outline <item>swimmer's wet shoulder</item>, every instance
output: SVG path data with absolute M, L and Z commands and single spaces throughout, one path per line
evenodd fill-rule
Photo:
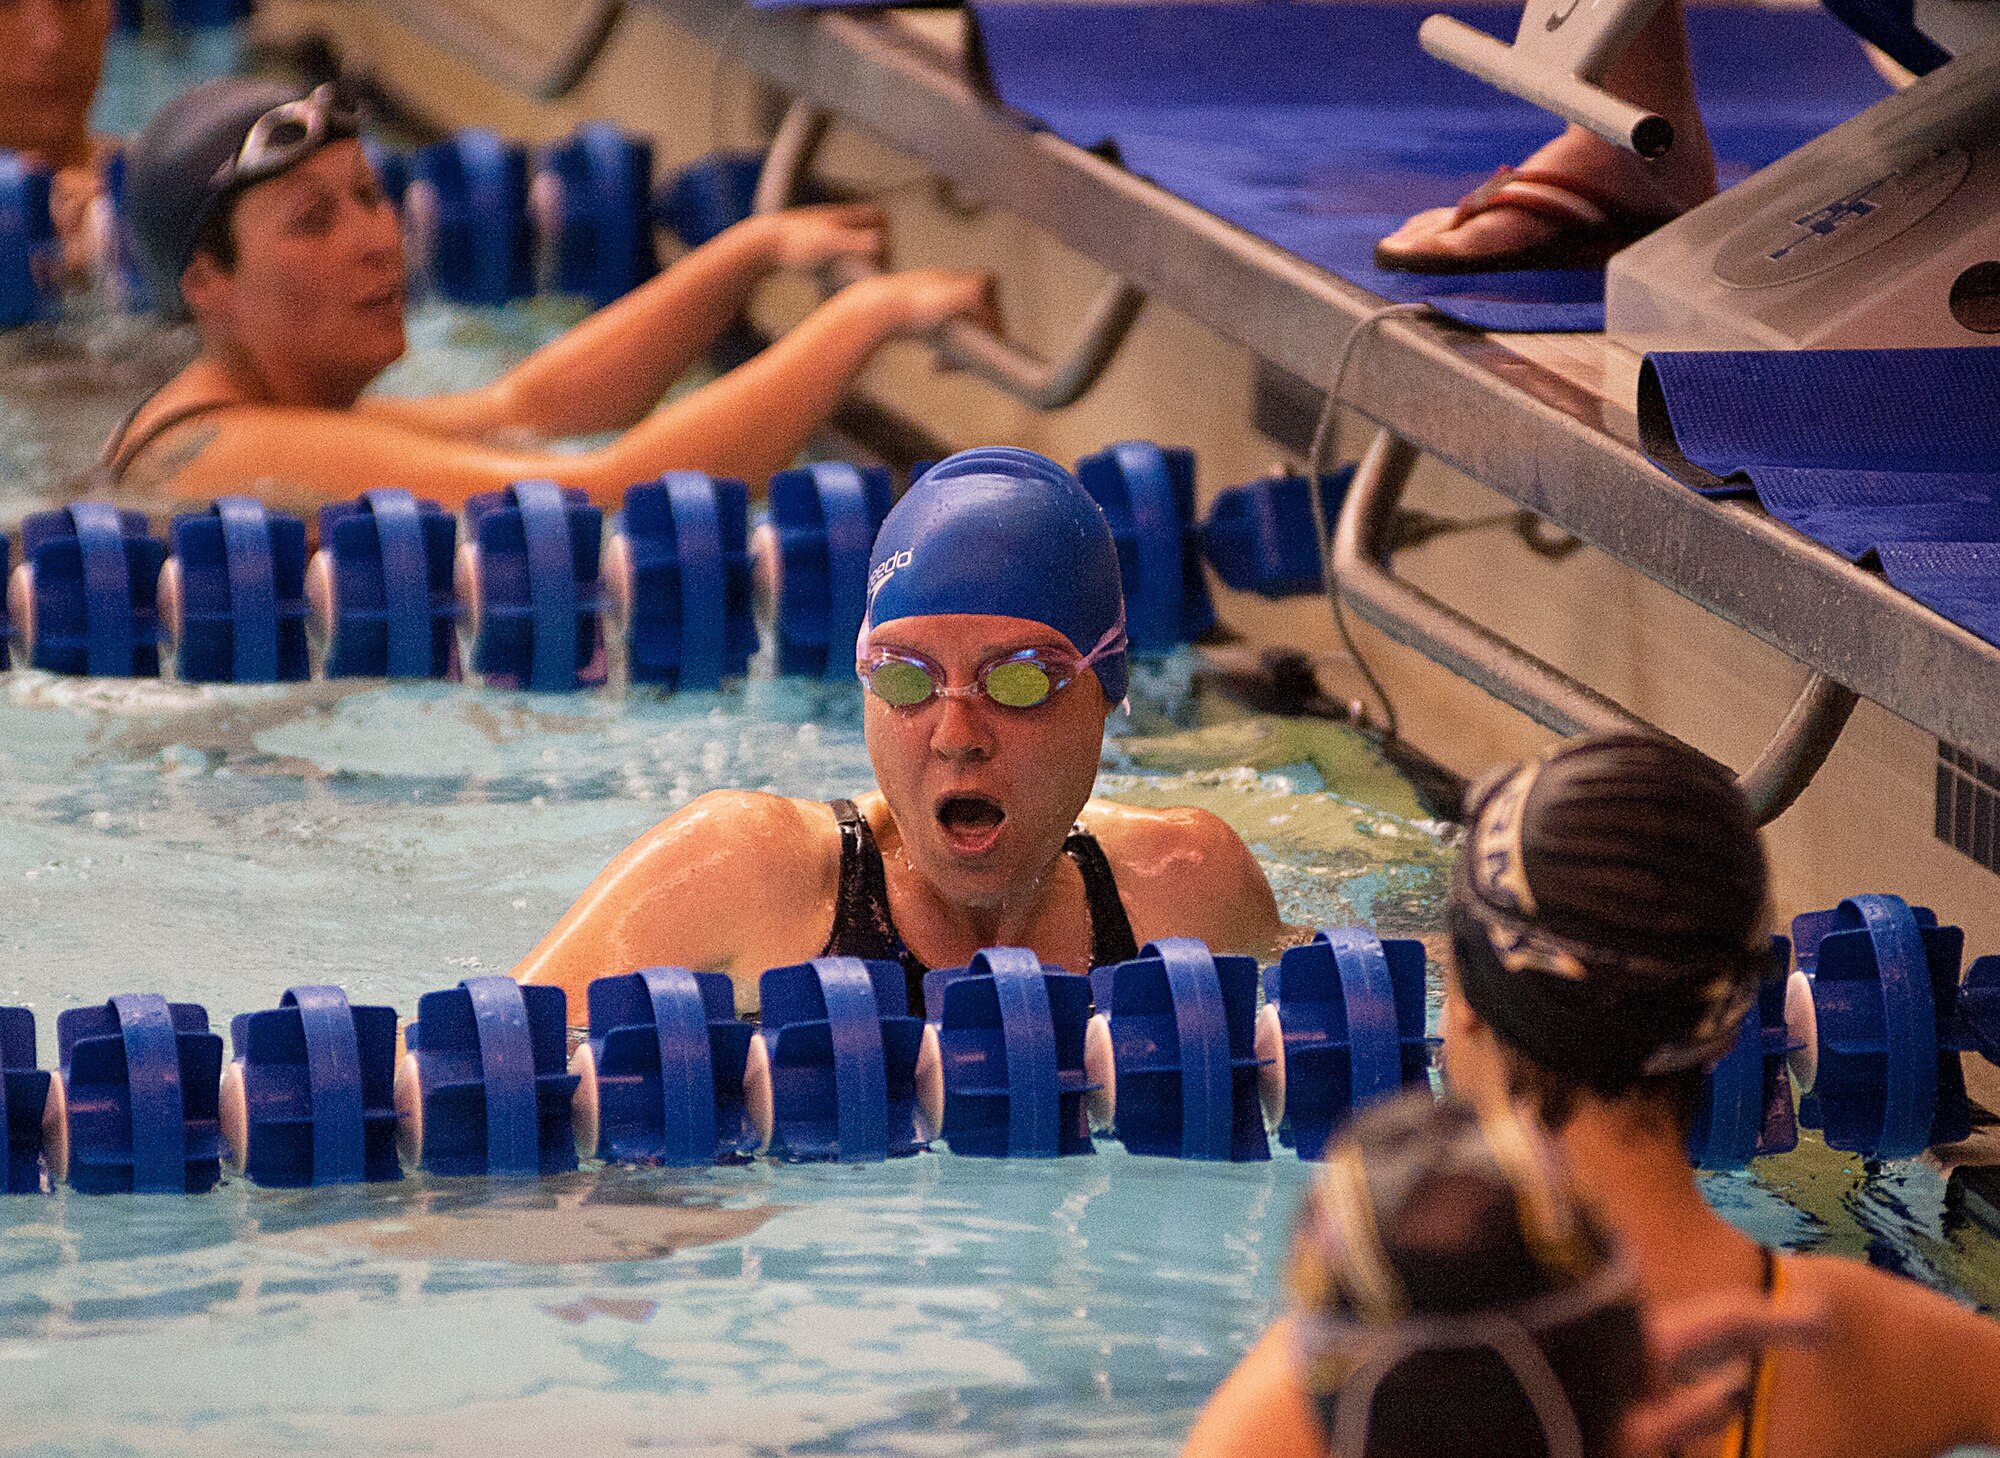
M 1268 880 L 1242 839 L 1219 817 L 1195 806 L 1152 810 L 1094 798 L 1087 804 L 1078 821 L 1098 840 L 1111 864 L 1138 943 L 1169 936 L 1198 937 L 1216 950 L 1273 956 L 1286 935 Z
M 727 790 L 706 793 L 635 841 L 606 868 L 515 972 L 525 981 L 561 985 L 571 996 L 571 1022 L 583 1020 L 583 994 L 591 979 L 611 973 L 664 964 L 728 973 L 737 985 L 739 1008 L 755 1008 L 757 978 L 765 968 L 802 962 L 818 954 L 832 918 L 839 864 L 838 831 L 830 806 L 751 791 Z

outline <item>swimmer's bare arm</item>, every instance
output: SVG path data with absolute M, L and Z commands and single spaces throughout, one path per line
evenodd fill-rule
M 1965 1445 L 2000 1446 L 2000 1324 L 1928 1288 L 1849 1259 L 1834 1257 L 1791 1257 L 1792 1283 L 1801 1299 L 1816 1300 L 1828 1314 L 1829 1338 L 1819 1350 L 1783 1357 L 1773 1386 L 1780 1409 L 1774 1416 L 1774 1437 L 1788 1408 L 1811 1414 L 1792 1431 L 1809 1426 L 1820 1434 L 1867 1434 L 1867 1452 L 1880 1455 L 1931 1455 Z
M 1273 894 L 1263 872 L 1241 839 L 1222 819 L 1200 808 L 1150 809 L 1094 800 L 1087 805 L 1082 820 L 1105 847 L 1138 942 L 1170 936 L 1198 937 L 1214 950 L 1270 957 L 1286 943 L 1288 930 L 1280 920 Z
M 876 277 L 845 289 L 755 358 L 715 382 L 649 417 L 607 446 L 581 455 L 506 449 L 430 434 L 411 425 L 353 412 L 245 404 L 169 431 L 141 456 L 126 481 L 133 489 L 167 497 L 202 499 L 229 492 L 251 492 L 278 506 L 303 511 L 377 487 L 401 486 L 455 508 L 475 493 L 502 489 L 511 481 L 543 477 L 584 489 L 599 503 L 615 506 L 629 486 L 673 469 L 693 469 L 760 482 L 792 460 L 875 351 L 892 338 L 922 336 L 953 317 L 990 315 L 989 281 L 980 275 L 925 270 Z
M 571 1024 L 586 1021 L 585 990 L 596 978 L 655 965 L 728 972 L 737 982 L 739 1008 L 756 1006 L 756 980 L 764 968 L 795 963 L 819 954 L 830 926 L 838 880 L 839 836 L 830 808 L 822 804 L 745 791 L 716 791 L 700 797 L 626 848 L 592 883 L 512 973 L 519 981 L 560 985 L 568 995 Z
M 1327 1442 L 1300 1375 L 1292 1320 L 1284 1317 L 1271 1326 L 1213 1394 L 1199 1416 L 1183 1448 L 1183 1458 L 1327 1458 Z
M 656 407 L 670 386 L 740 313 L 758 282 L 781 268 L 810 268 L 843 256 L 879 261 L 884 253 L 886 219 L 877 207 L 857 204 L 804 208 L 745 220 L 689 253 L 663 272 L 537 350 L 491 385 L 473 391 L 423 399 L 368 397 L 357 408 L 367 414 L 434 433 L 477 440 L 509 427 L 550 439 L 630 428 Z

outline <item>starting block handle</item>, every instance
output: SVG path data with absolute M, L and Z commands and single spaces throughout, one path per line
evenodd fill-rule
M 932 338 L 942 362 L 976 375 L 1039 411 L 1052 411 L 1074 403 L 1093 387 L 1123 343 L 1145 302 L 1144 292 L 1114 276 L 1087 311 L 1078 340 L 1066 357 L 1048 362 L 1024 346 L 962 321 L 947 322 Z M 790 106 L 771 144 L 755 191 L 752 213 L 772 213 L 789 206 L 827 128 L 828 116 L 806 100 L 796 100 Z M 871 265 L 850 259 L 828 269 L 836 286 L 843 286 L 880 272 Z
M 1658 0 L 1642 0 L 1622 7 L 1602 6 L 1608 17 L 1600 20 L 1597 4 L 1577 15 L 1582 0 L 1563 0 L 1535 25 L 1536 4 L 1531 2 L 1518 39 L 1511 45 L 1449 16 L 1434 14 L 1424 19 L 1417 32 L 1421 47 L 1431 55 L 1583 127 L 1643 157 L 1658 158 L 1670 150 L 1675 136 L 1671 121 L 1603 90 L 1591 80 L 1624 46 L 1657 7 Z M 1592 27 L 1591 43 L 1582 46 L 1551 39 L 1566 30 L 1566 20 L 1580 31 Z

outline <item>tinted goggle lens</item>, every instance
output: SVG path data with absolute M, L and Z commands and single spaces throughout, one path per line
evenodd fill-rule
M 1011 658 L 991 665 L 982 675 L 979 688 L 991 701 L 1006 708 L 1024 709 L 1039 706 L 1061 685 L 1049 666 L 1032 658 Z M 868 689 L 893 707 L 913 707 L 923 704 L 943 690 L 933 671 L 914 661 L 892 657 L 879 660 L 867 672 Z
M 868 676 L 869 689 L 879 698 L 894 707 L 912 707 L 922 703 L 931 697 L 937 686 L 931 674 L 917 663 L 892 658 L 883 660 L 874 666 Z
M 1029 659 L 1011 659 L 995 665 L 985 675 L 983 686 L 987 696 L 1000 705 L 1013 708 L 1026 708 L 1038 705 L 1048 699 L 1054 690 L 1055 684 L 1048 670 L 1041 664 Z

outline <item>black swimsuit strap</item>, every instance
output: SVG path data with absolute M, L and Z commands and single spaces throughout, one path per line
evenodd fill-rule
M 113 431 L 101 453 L 101 462 L 111 483 L 118 484 L 140 454 L 167 432 L 190 420 L 231 408 L 245 402 L 225 400 L 201 401 L 172 410 L 152 422 L 134 438 L 128 434 L 134 421 L 153 397 L 149 396 L 132 409 Z
M 869 824 L 851 799 L 831 801 L 841 838 L 835 917 L 822 955 L 894 961 L 904 969 L 912 1014 L 922 1016 L 922 980 L 928 968 L 910 950 L 895 927 L 889 908 L 885 868 Z
M 905 972 L 912 1014 L 922 1015 L 922 978 L 929 969 L 910 949 L 893 923 L 882 856 L 866 819 L 851 799 L 830 802 L 841 836 L 835 914 L 822 955 L 897 961 Z M 1091 928 L 1091 966 L 1095 968 L 1133 959 L 1139 950 L 1108 859 L 1097 840 L 1079 825 L 1067 837 L 1063 850 L 1077 866 L 1083 880 Z
M 1071 830 L 1063 849 L 1078 867 L 1084 882 L 1092 934 L 1091 964 L 1093 968 L 1121 963 L 1136 958 L 1139 950 L 1108 859 L 1096 838 L 1079 824 Z

